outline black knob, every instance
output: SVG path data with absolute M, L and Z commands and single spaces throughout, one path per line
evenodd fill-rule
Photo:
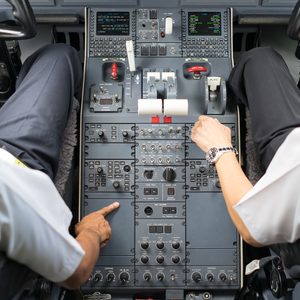
M 108 273 L 106 278 L 108 282 L 112 282 L 115 278 L 115 275 L 112 273 Z
M 153 175 L 154 175 L 154 171 L 152 170 L 145 170 L 144 173 L 144 177 L 147 179 L 152 179 Z
M 141 262 L 145 264 L 148 263 L 149 259 L 149 257 L 144 255 L 142 256 L 141 257 Z
M 172 262 L 176 264 L 180 262 L 180 257 L 176 255 L 174 256 L 172 256 Z
M 128 273 L 126 272 L 122 272 L 119 277 L 121 282 L 123 283 L 127 283 L 128 282 L 130 277 Z
M 164 247 L 164 242 L 162 241 L 158 241 L 156 245 L 158 249 L 163 249 Z
M 114 181 L 113 183 L 113 187 L 116 189 L 120 188 L 121 185 L 119 181 Z
M 166 168 L 163 173 L 163 178 L 167 181 L 174 181 L 176 178 L 176 173 L 174 169 L 170 168 Z
M 141 242 L 141 248 L 144 249 L 148 249 L 149 245 L 150 244 L 146 241 L 142 241 L 144 242 Z
M 151 274 L 147 272 L 148 273 L 145 273 L 143 277 L 145 281 L 150 281 L 151 279 Z
M 219 279 L 224 282 L 225 281 L 227 280 L 227 275 L 224 273 L 220 273 L 219 275 Z
M 212 273 L 208 273 L 206 276 L 207 280 L 211 282 L 212 281 L 214 280 L 214 275 Z
M 201 281 L 202 277 L 200 273 L 198 272 L 194 272 L 192 275 L 192 280 L 197 283 L 199 283 Z
M 149 206 L 147 206 L 147 208 L 146 206 L 144 210 L 145 214 L 149 216 L 153 214 L 153 209 Z
M 104 131 L 100 130 L 99 132 L 98 130 L 98 135 L 100 138 L 104 137 Z
M 164 257 L 161 255 L 160 255 L 156 257 L 156 261 L 160 264 L 162 264 L 164 261 Z
M 132 168 L 128 165 L 125 165 L 123 169 L 125 172 L 129 172 L 131 169 Z
M 123 137 L 128 137 L 128 135 L 129 135 L 127 131 L 123 131 L 122 133 Z
M 207 169 L 203 166 L 202 165 L 199 169 L 200 174 L 201 173 L 204 173 L 206 170 Z
M 173 241 L 172 244 L 173 249 L 179 249 L 180 245 L 181 244 L 177 241 Z
M 100 273 L 95 273 L 93 279 L 94 282 L 100 282 L 98 281 L 102 280 L 102 274 Z
M 157 274 L 157 280 L 162 281 L 163 281 L 165 276 L 164 275 L 164 274 L 160 272 L 160 273 Z
M 97 170 L 98 173 L 103 173 L 103 168 L 102 167 L 98 167 Z

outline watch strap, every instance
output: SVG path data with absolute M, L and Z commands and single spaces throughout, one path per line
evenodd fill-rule
M 235 155 L 238 155 L 238 151 L 233 147 L 211 147 L 206 154 L 206 159 L 209 164 L 215 164 L 222 155 L 226 153 L 231 152 L 235 153 Z

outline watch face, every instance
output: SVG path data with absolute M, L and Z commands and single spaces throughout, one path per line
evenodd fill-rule
M 219 150 L 215 147 L 211 148 L 210 148 L 208 152 L 206 154 L 206 159 L 209 164 L 213 164 L 214 162 L 214 160 L 218 151 Z

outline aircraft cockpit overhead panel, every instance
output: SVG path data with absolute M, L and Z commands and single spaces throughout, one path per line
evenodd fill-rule
M 219 299 L 233 299 L 236 292 L 242 285 L 242 259 L 240 238 L 228 215 L 215 168 L 206 162 L 205 155 L 191 140 L 191 128 L 200 115 L 210 115 L 231 128 L 233 145 L 239 149 L 238 112 L 235 105 L 227 97 L 226 83 L 232 66 L 232 12 L 230 8 L 202 7 L 198 6 L 158 8 L 154 7 L 112 8 L 107 6 L 86 8 L 85 15 L 86 22 L 83 103 L 81 112 L 80 187 L 80 211 L 81 217 L 114 201 L 120 201 L 120 209 L 108 217 L 114 234 L 108 245 L 101 250 L 101 256 L 90 279 L 82 288 L 83 294 L 90 295 L 98 293 L 110 294 L 117 298 L 190 299 Z

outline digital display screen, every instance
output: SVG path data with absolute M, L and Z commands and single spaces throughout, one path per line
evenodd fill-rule
M 105 35 L 103 36 L 112 35 L 129 35 L 130 33 L 130 16 L 129 12 L 97 12 L 96 34 L 99 35 Z
M 221 13 L 219 12 L 189 12 L 188 15 L 188 34 L 193 36 L 197 36 L 201 35 L 206 36 L 210 35 L 215 36 L 220 36 L 221 34 Z
M 100 105 L 112 105 L 113 101 L 112 98 L 104 98 L 100 99 Z

